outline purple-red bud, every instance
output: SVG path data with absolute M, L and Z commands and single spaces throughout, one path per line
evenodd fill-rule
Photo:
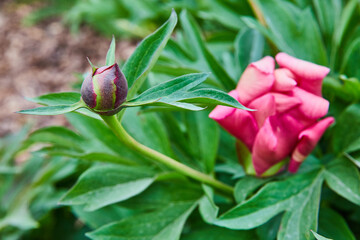
M 117 63 L 113 64 L 115 65 L 101 67 L 94 70 L 92 74 L 87 76 L 84 80 L 81 89 L 81 95 L 83 100 L 89 108 L 91 108 L 95 112 L 102 115 L 111 115 L 115 114 L 120 111 L 122 103 L 126 100 L 128 88 L 126 79 L 119 67 Z

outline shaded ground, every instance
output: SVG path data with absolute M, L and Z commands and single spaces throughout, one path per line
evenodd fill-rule
M 50 92 L 71 91 L 71 85 L 77 80 L 73 73 L 91 71 L 85 57 L 89 56 L 93 63 L 101 65 L 104 61 L 110 40 L 100 36 L 88 28 L 83 28 L 79 35 L 72 35 L 59 19 L 51 19 L 34 26 L 24 27 L 21 20 L 35 8 L 34 6 L 15 4 L 5 0 L 0 0 L 0 137 L 12 132 L 18 131 L 25 122 L 34 121 L 34 128 L 51 125 L 65 125 L 65 120 L 63 116 L 27 116 L 14 113 L 19 110 L 39 106 L 25 101 L 24 97 L 33 97 Z M 119 42 L 117 46 L 117 53 L 122 59 L 126 59 L 132 52 L 134 44 L 127 42 Z

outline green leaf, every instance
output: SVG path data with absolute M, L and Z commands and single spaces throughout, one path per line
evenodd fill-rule
M 17 152 L 21 149 L 22 145 L 26 138 L 30 130 L 30 125 L 26 124 L 20 131 L 14 134 L 9 136 L 6 138 L 4 138 L 5 142 L 4 146 L 0 148 L 0 165 L 8 165 L 14 157 Z
M 224 173 L 232 175 L 231 178 L 234 179 L 240 178 L 245 176 L 246 175 L 243 168 L 238 162 L 236 163 L 229 161 L 229 159 L 224 159 L 229 162 L 223 164 L 219 164 L 215 166 L 215 171 L 220 173 Z
M 61 92 L 59 93 L 52 93 L 33 98 L 27 98 L 27 100 L 43 105 L 53 106 L 60 105 L 70 105 L 78 103 L 81 99 L 81 94 L 77 92 Z M 96 119 L 101 119 L 98 115 L 86 108 L 80 108 L 75 111 L 87 116 L 89 116 Z
M 238 74 L 240 78 L 240 75 L 250 63 L 254 62 L 260 59 L 263 55 L 265 42 L 264 38 L 258 30 L 245 28 L 244 30 L 240 31 L 235 40 L 235 56 L 236 65 L 240 67 L 241 71 Z
M 354 157 L 351 155 L 347 153 L 344 153 L 344 156 L 352 162 L 359 168 L 360 168 L 360 158 L 358 157 Z M 358 144 L 360 144 L 360 140 L 359 138 Z
M 239 162 L 244 169 L 244 171 L 248 174 L 252 175 L 256 175 L 256 172 L 254 166 L 252 162 L 252 155 L 249 149 L 248 148 L 242 141 L 238 140 L 236 142 L 236 148 L 237 158 L 239 161 Z M 268 171 L 272 171 L 273 167 L 274 167 L 278 164 L 275 164 L 270 168 L 262 175 L 265 175 Z M 274 175 L 276 173 L 275 171 Z
M 336 56 L 338 52 L 344 37 L 345 33 L 349 26 L 352 18 L 354 14 L 359 3 L 358 0 L 350 0 L 346 5 L 343 10 L 341 14 L 340 20 L 338 20 L 336 25 L 335 27 L 335 31 L 333 35 L 332 43 L 331 56 L 331 64 L 332 68 L 333 68 L 335 64 Z
M 356 78 L 360 79 L 360 71 L 356 63 L 360 61 L 360 56 L 359 58 L 360 52 L 360 36 L 354 40 L 346 50 L 344 56 L 341 66 L 340 72 L 348 75 L 351 76 L 358 77 Z M 357 88 L 359 85 L 359 80 L 355 79 L 353 80 L 357 82 Z M 355 90 L 355 91 L 359 96 L 359 92 Z
M 208 117 L 209 111 L 201 111 L 203 112 L 189 113 L 185 114 L 185 121 L 186 131 L 184 134 L 187 139 L 186 141 L 188 146 L 190 158 L 198 160 L 201 164 L 202 170 L 208 173 L 214 172 L 215 163 L 217 155 L 220 135 L 219 128 L 216 122 Z
M 104 225 L 114 222 L 118 221 L 123 218 L 130 216 L 135 213 L 135 211 L 124 208 L 115 204 L 114 204 L 102 208 L 95 211 L 90 212 L 83 209 L 83 206 L 76 205 L 72 206 L 72 210 L 77 217 L 84 223 L 89 226 L 93 229 L 99 228 Z
M 56 155 L 65 156 L 93 161 L 116 163 L 120 163 L 128 165 L 134 165 L 138 163 L 143 163 L 143 157 L 139 154 L 130 151 L 127 147 L 123 146 L 113 134 L 110 129 L 105 126 L 101 121 L 94 119 L 76 113 L 67 114 L 68 119 L 81 134 L 78 134 L 66 128 L 60 127 L 51 127 L 40 129 L 32 133 L 27 141 L 30 143 L 39 142 L 46 143 L 50 143 L 54 146 L 42 148 L 40 152 L 52 155 Z
M 210 1 L 204 2 L 204 6 L 206 3 L 206 8 L 200 13 L 202 18 L 210 20 L 214 20 L 232 29 L 237 30 L 243 27 L 243 23 L 239 18 L 240 15 L 251 15 L 251 9 L 249 8 L 249 4 L 245 1 L 228 1 L 214 0 Z
M 146 77 L 154 65 L 158 58 L 162 50 L 165 46 L 170 37 L 173 30 L 177 22 L 177 16 L 174 10 L 171 15 L 167 22 L 162 25 L 157 31 L 150 35 L 141 42 L 130 57 L 126 62 L 122 70 L 128 82 L 129 89 L 128 98 L 133 98 L 145 80 Z
M 165 182 L 157 182 L 141 194 L 122 203 L 120 205 L 129 209 L 137 210 L 142 212 L 134 216 L 126 218 L 120 221 L 105 226 L 86 235 L 92 239 L 97 240 L 102 239 L 123 240 L 132 238 L 136 238 L 144 240 L 162 239 L 171 240 L 179 239 L 180 233 L 187 218 L 196 206 L 202 195 L 201 190 L 188 182 L 184 181 L 174 181 L 168 180 Z
M 286 211 L 285 215 L 282 220 L 282 227 L 277 239 L 303 239 L 310 228 L 316 227 L 317 217 L 317 210 L 319 203 L 320 193 L 322 181 L 322 173 L 317 170 L 309 172 L 295 175 L 282 181 L 268 183 L 261 189 L 250 199 L 236 206 L 225 213 L 216 220 L 213 224 L 233 229 L 250 229 L 259 226 L 263 224 L 281 212 Z
M 312 233 L 317 240 L 333 240 L 328 238 L 327 238 L 320 235 L 312 230 L 311 231 Z
M 147 102 L 152 103 L 161 100 L 161 98 L 170 96 L 175 93 L 179 91 L 181 92 L 185 92 L 197 86 L 206 80 L 209 74 L 205 73 L 196 73 L 194 74 L 190 74 L 181 76 L 173 79 L 166 82 L 161 83 L 145 91 L 137 97 L 133 99 L 128 102 L 124 103 L 125 107 L 134 102 L 144 103 L 140 105 L 142 105 Z
M 343 85 L 342 89 L 341 89 L 346 97 L 346 99 L 352 102 L 356 102 L 360 100 L 360 80 L 355 78 L 342 78 L 341 80 L 343 81 Z M 357 62 L 358 61 L 354 61 L 350 64 L 353 64 L 353 62 Z M 358 76 L 360 77 L 360 71 Z M 356 53 L 355 49 L 354 52 L 355 53 Z M 359 48 L 360 46 L 360 44 L 359 43 Z M 354 73 L 355 75 L 355 72 L 351 72 Z M 360 48 L 359 49 L 357 50 L 360 50 Z
M 163 113 L 160 115 L 163 119 L 163 123 L 166 127 L 171 140 L 172 146 L 177 159 L 178 159 L 183 163 L 201 171 L 210 173 L 214 171 L 214 166 L 218 148 L 219 136 L 219 128 L 216 123 L 216 122 L 209 118 L 208 117 L 209 111 L 201 111 L 193 113 L 187 112 L 167 113 Z
M 92 118 L 76 113 L 70 113 L 65 115 L 69 121 L 80 134 L 80 136 L 87 140 L 86 144 L 82 144 L 81 146 L 86 153 L 105 153 L 108 155 L 114 155 L 123 159 L 123 162 L 129 162 L 145 164 L 144 161 L 144 157 L 140 154 L 136 152 L 131 150 L 127 147 L 123 145 L 113 133 L 103 122 L 103 121 Z
M 257 240 L 259 239 L 253 231 L 236 231 L 219 227 L 207 225 L 207 226 L 199 228 L 192 229 L 192 231 L 183 235 L 182 236 L 181 240 L 217 240 L 221 239 L 228 240 Z
M 338 79 L 333 77 L 326 77 L 324 78 L 323 87 L 323 92 L 327 99 L 330 99 L 336 97 L 346 103 L 351 103 L 358 102 L 360 99 L 360 80 L 359 80 L 355 78 L 347 78 L 346 76 L 342 75 Z M 341 111 L 345 108 L 344 107 L 343 103 L 338 102 L 339 108 L 337 111 Z M 333 104 L 332 108 L 336 108 L 336 103 L 333 102 Z
M 218 156 L 217 158 L 222 160 L 225 163 L 219 164 L 218 163 L 215 167 L 216 172 L 222 172 L 231 175 L 232 179 L 235 179 L 243 177 L 246 175 L 243 168 L 239 163 L 236 147 L 236 139 L 222 128 L 220 128 L 220 141 L 218 149 Z
M 322 208 L 320 209 L 319 220 L 319 226 L 318 231 L 321 235 L 328 236 L 334 239 L 341 239 L 354 240 L 356 239 L 353 233 L 352 233 L 345 220 L 340 214 L 329 208 Z
M 71 105 L 59 105 L 42 107 L 31 109 L 18 111 L 17 113 L 33 115 L 58 115 L 74 111 L 80 108 L 85 107 L 83 102 L 79 102 Z
M 258 21 L 251 17 L 243 16 L 242 15 L 241 19 L 248 28 L 253 29 L 260 32 L 262 34 L 273 44 L 276 46 L 281 45 L 281 40 L 278 39 L 271 30 L 265 27 Z
M 277 239 L 282 240 L 294 240 L 309 239 L 311 238 L 310 234 L 309 229 L 317 229 L 318 219 L 318 214 L 320 202 L 321 190 L 323 178 L 320 173 L 313 181 L 311 185 L 303 190 L 300 194 L 292 199 L 291 205 L 293 205 L 292 209 L 286 212 L 283 217 L 281 222 L 280 229 L 277 236 Z
M 72 155 L 71 153 L 67 152 L 60 152 L 62 151 L 58 152 L 58 155 L 66 155 L 77 158 L 82 159 L 89 161 L 96 161 L 101 162 L 112 163 L 128 165 L 137 165 L 136 160 L 133 159 L 135 158 L 130 158 L 126 156 L 113 155 L 108 153 L 100 152 L 89 152 L 74 154 Z
M 168 97 L 172 100 L 175 99 L 178 101 L 181 101 L 189 103 L 201 103 L 207 105 L 221 105 L 236 108 L 248 110 L 252 110 L 251 109 L 247 108 L 242 105 L 232 97 L 226 93 L 222 91 L 214 89 L 208 89 L 202 88 L 204 89 L 199 89 L 189 92 L 184 92 L 183 94 L 177 93 Z
M 81 94 L 76 92 L 61 92 L 59 93 L 52 93 L 33 98 L 27 98 L 28 101 L 34 102 L 43 105 L 70 105 L 79 102 L 80 98 L 81 98 Z
M 0 229 L 2 229 L 6 227 L 7 226 L 12 226 L 18 228 L 22 230 L 27 230 L 38 227 L 39 226 L 38 222 L 34 219 L 30 212 L 29 207 L 29 203 L 25 201 L 23 201 L 13 209 L 8 209 L 7 211 L 7 215 L 0 220 Z
M 167 57 L 170 55 L 175 55 L 176 57 L 175 59 L 171 58 L 172 61 L 176 61 L 177 63 L 181 64 L 184 62 L 192 61 L 196 61 L 196 56 L 192 55 L 195 54 L 189 51 L 184 47 L 183 48 L 182 44 L 177 42 L 173 39 L 169 39 L 169 41 L 163 52 L 162 57 Z M 159 69 L 156 67 L 155 67 L 155 68 Z
M 59 156 L 68 157 L 90 161 L 121 164 L 133 166 L 139 164 L 139 159 L 135 159 L 132 157 L 127 156 L 127 153 L 122 154 L 118 154 L 111 152 L 106 148 L 105 149 L 91 148 L 89 150 L 89 146 L 93 143 L 85 141 L 81 144 L 83 149 L 79 149 L 79 146 L 75 147 L 62 146 L 54 143 L 54 145 L 49 147 L 45 147 L 35 152 L 42 153 L 53 156 Z
M 141 214 L 132 217 L 126 218 L 121 221 L 110 224 L 98 229 L 95 231 L 87 234 L 87 236 L 94 240 L 108 239 L 115 240 L 137 239 L 148 240 L 178 240 L 186 220 L 197 204 L 193 202 L 182 202 L 167 205 L 167 206 L 154 212 Z
M 177 103 L 168 104 L 164 104 L 158 103 L 160 104 L 155 104 L 152 106 L 144 107 L 141 111 L 141 113 L 145 114 L 146 113 L 150 113 L 154 112 L 158 113 L 165 112 L 183 112 L 188 110 L 193 111 L 200 111 L 205 109 L 206 108 L 196 106 L 196 105 L 186 103 L 176 102 Z
M 237 62 L 236 64 L 235 58 L 231 52 L 227 51 L 221 53 L 221 59 L 223 63 L 223 66 L 226 72 L 234 79 L 239 79 L 240 77 L 241 68 L 239 64 Z M 219 43 L 220 47 L 222 44 L 223 43 Z
M 165 102 L 159 102 L 159 105 L 162 106 L 166 106 L 167 109 L 170 105 L 170 108 L 177 109 L 183 109 L 193 111 L 200 111 L 205 109 L 205 108 L 197 106 L 193 104 L 186 103 L 180 102 L 169 102 L 163 103 Z
M 298 6 L 301 8 L 305 8 L 310 5 L 311 1 L 312 0 L 294 0 L 293 2 Z
M 130 158 L 124 154 L 124 155 L 109 153 L 105 149 L 101 152 L 97 149 L 85 149 L 81 149 L 79 150 L 75 148 L 63 147 L 56 145 L 51 147 L 45 147 L 38 151 L 38 153 L 44 153 L 48 155 L 55 156 L 61 156 L 87 160 L 87 161 L 91 161 L 109 163 L 121 164 L 133 166 L 134 165 L 138 165 L 137 159 Z M 83 145 L 88 144 L 87 142 L 84 142 Z
M 359 172 L 357 168 L 353 163 L 346 159 L 343 158 L 336 161 L 331 162 L 326 169 L 325 174 L 325 178 L 328 185 L 331 189 L 343 197 L 352 202 L 360 206 L 360 176 Z
M 47 158 L 46 160 L 40 155 L 34 154 L 32 158 L 26 160 L 22 165 L 20 171 L 17 175 L 16 178 L 10 179 L 10 183 L 2 181 L 0 192 L 2 199 L 1 207 L 2 217 L 0 221 L 1 236 L 3 237 L 3 233 L 11 229 L 17 231 L 23 231 L 40 226 L 37 220 L 52 208 L 55 207 L 52 200 L 58 196 L 58 192 L 51 191 L 52 187 L 54 183 L 73 173 L 73 162 L 58 158 Z M 49 188 L 52 194 L 51 197 L 47 195 Z M 46 203 L 42 202 L 43 198 L 47 198 Z M 4 189 L 4 183 L 10 187 Z M 2 176 L 0 180 L 4 180 Z M 4 228 L 8 230 L 3 231 Z
M 155 179 L 154 173 L 151 169 L 145 168 L 109 165 L 107 166 L 96 166 L 90 169 L 80 176 L 79 180 L 75 185 L 63 198 L 59 203 L 66 205 L 78 205 L 85 204 L 85 210 L 93 211 L 108 205 L 128 199 L 144 191 Z
M 180 15 L 181 23 L 183 29 L 189 41 L 193 47 L 196 54 L 200 54 L 200 56 L 204 58 L 208 66 L 217 79 L 224 87 L 228 91 L 235 88 L 235 81 L 227 73 L 211 52 L 208 49 L 204 43 L 205 42 L 201 34 L 200 28 L 193 17 L 185 10 L 183 10 Z
M 164 124 L 161 120 L 156 113 L 139 114 L 139 109 L 133 108 L 126 111 L 123 118 L 122 122 L 124 126 L 128 133 L 138 141 L 143 144 L 168 156 L 173 156 L 171 145 L 168 135 L 167 131 L 164 126 Z
M 205 185 L 202 185 L 202 187 L 205 193 L 205 196 L 200 200 L 199 209 L 201 216 L 206 223 L 211 224 L 216 220 L 219 211 L 219 207 L 217 207 L 213 199 L 213 190 L 209 187 Z
M 234 196 L 237 203 L 241 203 L 242 202 L 251 194 L 257 189 L 264 184 L 271 180 L 270 178 L 258 178 L 251 176 L 244 176 L 246 177 L 242 178 L 236 183 L 234 191 Z
M 353 150 L 354 148 L 353 143 L 359 138 L 360 134 L 360 104 L 353 104 L 346 108 L 342 114 L 338 118 L 334 127 L 332 137 L 332 145 L 336 153 L 340 153 L 347 150 L 350 146 Z
M 115 64 L 116 61 L 115 56 L 116 45 L 115 41 L 115 37 L 113 35 L 112 40 L 110 46 L 107 53 L 106 60 L 106 64 L 104 65 L 109 66 Z
M 167 179 L 164 181 L 158 181 L 151 185 L 146 191 L 139 195 L 126 201 L 121 203 L 121 205 L 130 209 L 140 209 L 143 211 L 148 211 L 153 210 L 160 209 L 164 207 L 164 205 L 176 203 L 187 202 L 194 202 L 199 200 L 203 196 L 203 192 L 199 186 L 200 185 L 195 185 L 186 178 L 178 177 L 182 175 L 174 174 L 175 178 L 173 179 Z M 160 180 L 162 179 L 159 175 Z
M 77 149 L 84 143 L 84 139 L 80 136 L 78 135 L 74 132 L 64 127 L 52 126 L 54 127 L 50 127 L 42 128 L 31 133 L 29 137 L 28 141 L 39 142 L 43 142 L 50 143 L 54 144 L 58 146 L 63 146 L 73 148 L 77 148 Z
M 313 0 L 314 7 L 318 19 L 319 25 L 323 33 L 325 38 L 323 39 L 328 40 L 330 40 L 334 31 L 337 20 L 340 19 L 341 12 L 342 8 L 342 1 L 340 0 L 333 0 L 327 1 L 317 0 Z
M 279 0 L 252 0 L 259 8 L 265 19 L 265 22 L 275 38 L 275 43 L 278 49 L 296 57 L 306 60 L 325 65 L 327 64 L 327 56 L 318 25 L 310 9 L 311 8 L 301 9 L 287 1 Z
M 260 240 L 275 240 L 276 238 L 281 225 L 281 220 L 283 216 L 283 214 L 281 213 L 274 217 L 264 224 L 256 228 L 256 233 Z
M 77 167 L 77 161 L 73 159 L 69 159 L 68 161 L 64 161 L 64 158 L 58 157 L 53 157 L 47 161 L 51 161 L 51 163 L 46 164 L 45 163 L 43 168 L 41 169 L 37 168 L 35 170 L 37 174 L 34 178 L 33 185 L 33 186 L 37 186 L 41 187 L 43 185 L 52 183 L 63 179 L 74 173 Z M 44 161 L 44 159 L 41 160 Z
M 59 93 L 52 93 L 33 98 L 27 98 L 27 100 L 43 105 L 53 106 L 60 105 L 70 105 L 78 103 L 81 99 L 81 94 L 76 92 L 61 92 Z M 76 110 L 76 111 L 84 115 L 89 116 L 96 119 L 101 119 L 98 115 L 86 108 L 80 108 Z
M 199 89 L 191 91 L 191 89 L 197 86 L 207 78 L 208 74 L 205 73 L 188 74 L 157 85 L 147 90 L 134 99 L 124 103 L 123 107 L 146 106 L 169 105 L 192 110 L 192 108 L 188 108 L 189 105 L 184 103 L 212 105 L 222 105 L 244 109 L 247 109 L 237 101 L 226 93 L 215 89 Z M 194 109 L 198 111 L 202 109 Z
M 16 167 L 0 166 L 0 175 L 6 175 L 10 174 L 8 175 L 16 174 L 20 172 L 20 169 Z
M 197 70 L 197 69 L 184 66 L 177 66 L 167 65 L 163 63 L 157 63 L 152 70 L 153 72 L 162 74 L 166 74 L 166 76 L 172 76 L 176 77 L 188 74 L 195 73 L 201 73 L 201 71 Z

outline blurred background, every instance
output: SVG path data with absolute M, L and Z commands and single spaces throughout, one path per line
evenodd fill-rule
M 1 85 L 0 92 L 0 137 L 16 132 L 27 122 L 32 121 L 35 127 L 54 125 L 65 125 L 64 116 L 49 116 L 41 118 L 34 116 L 27 116 L 13 113 L 19 110 L 36 106 L 25 99 L 27 97 L 35 97 L 50 92 L 69 91 L 79 81 L 78 77 L 89 69 L 86 57 L 90 58 L 94 62 L 101 62 L 108 47 L 108 37 L 87 24 L 76 27 L 76 31 L 71 32 L 70 27 L 77 23 L 70 25 L 65 22 L 63 17 L 72 7 L 76 7 L 76 1 L 61 0 L 53 1 L 30 1 L 0 0 L 0 81 Z M 133 50 L 136 40 L 128 39 L 123 39 L 118 45 L 117 53 L 121 59 L 127 59 Z

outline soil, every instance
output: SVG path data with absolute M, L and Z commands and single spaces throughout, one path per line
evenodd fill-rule
M 71 91 L 71 87 L 77 80 L 74 73 L 82 73 L 90 70 L 86 57 L 90 58 L 93 63 L 101 66 L 105 59 L 110 40 L 100 35 L 87 27 L 82 27 L 80 33 L 75 35 L 70 33 L 67 27 L 62 23 L 60 18 L 49 19 L 34 26 L 24 26 L 22 19 L 38 7 L 26 4 L 20 4 L 5 0 L 0 0 L 0 137 L 18 131 L 26 122 L 32 122 L 34 128 L 52 125 L 67 125 L 64 116 L 40 116 L 22 115 L 14 112 L 24 109 L 38 107 L 38 105 L 27 101 L 23 97 L 33 97 L 52 92 Z M 117 48 L 116 52 L 120 59 L 127 59 L 133 51 L 135 44 L 128 41 L 117 42 Z

